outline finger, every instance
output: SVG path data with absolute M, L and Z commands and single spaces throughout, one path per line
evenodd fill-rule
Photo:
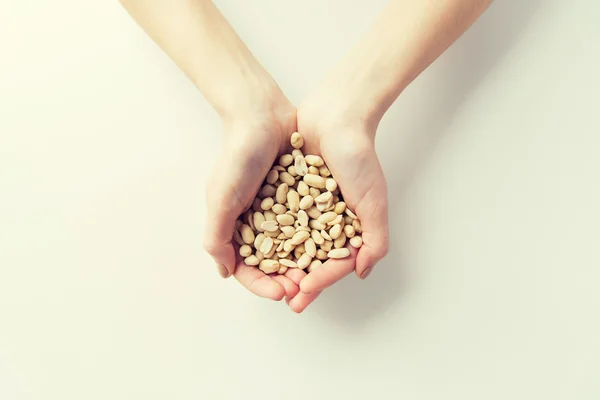
M 278 301 L 282 299 L 285 295 L 285 291 L 284 287 L 270 276 L 266 274 L 257 268 L 252 266 L 247 266 L 242 262 L 238 264 L 234 274 L 235 279 L 239 282 L 251 292 L 260 297 L 267 298 Z
M 287 299 L 291 299 L 295 297 L 298 293 L 300 291 L 298 285 L 294 283 L 291 279 L 283 275 L 277 275 L 272 278 L 279 283 L 283 287 L 285 292 L 285 296 Z
M 286 297 L 286 302 L 292 311 L 299 313 L 303 312 L 312 302 L 314 302 L 321 292 L 317 291 L 309 294 L 304 293 L 300 291 L 296 296 L 290 299 Z M 298 285 L 300 285 L 301 281 L 308 275 L 302 270 L 295 268 L 293 269 L 288 269 L 285 275 Z
M 342 259 L 330 259 L 311 272 L 301 281 L 300 286 L 301 291 L 306 294 L 315 292 L 316 291 L 321 291 L 350 274 L 355 268 L 357 250 L 353 248 L 350 248 L 351 253 L 349 257 Z
M 292 311 L 296 313 L 302 313 L 310 304 L 314 302 L 321 293 L 322 292 L 319 291 L 308 294 L 301 292 L 298 293 L 294 298 L 290 300 L 286 300 L 286 302 Z
M 359 278 L 364 279 L 370 274 L 374 266 L 388 253 L 389 247 L 389 233 L 388 214 L 387 193 L 384 187 L 376 190 L 377 195 L 370 192 L 365 197 L 366 202 L 362 202 L 357 210 L 357 214 L 361 223 L 363 244 L 358 253 L 356 261 L 356 273 Z

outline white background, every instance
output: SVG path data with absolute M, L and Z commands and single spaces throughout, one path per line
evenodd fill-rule
M 222 281 L 201 246 L 205 218 L 204 185 L 219 145 L 220 122 L 198 91 L 114 1 L 0 1 L 0 396 L 1 400 L 306 399 L 556 399 L 595 400 L 600 398 L 600 99 L 600 5 L 595 0 L 497 0 L 476 25 L 410 87 L 387 114 L 378 134 L 378 149 L 391 188 L 391 252 L 365 283 L 349 277 L 327 292 L 302 315 L 293 314 L 284 304 L 255 298 L 233 280 Z M 217 5 L 294 102 L 299 102 L 318 80 L 358 39 L 384 5 L 386 0 L 306 0 L 219 0 Z

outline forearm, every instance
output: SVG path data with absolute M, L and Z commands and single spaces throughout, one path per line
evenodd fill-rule
M 345 88 L 344 98 L 349 99 L 354 103 L 347 105 L 366 118 L 378 121 L 408 84 L 414 79 L 455 41 L 485 10 L 492 0 L 391 0 L 382 14 L 368 33 L 343 61 L 334 69 L 328 78 L 334 85 Z
M 221 116 L 227 116 L 235 110 L 242 112 L 269 102 L 272 93 L 278 90 L 277 85 L 248 49 L 219 11 L 210 0 L 120 0 L 124 6 L 137 22 L 148 34 L 175 62 L 200 90 Z

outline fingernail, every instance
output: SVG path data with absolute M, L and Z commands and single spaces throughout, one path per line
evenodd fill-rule
M 360 276 L 361 279 L 365 279 L 369 276 L 372 271 L 372 267 L 367 267 L 362 273 Z
M 227 268 L 224 265 L 218 264 L 217 267 L 219 275 L 223 278 L 228 278 L 229 276 L 229 272 Z

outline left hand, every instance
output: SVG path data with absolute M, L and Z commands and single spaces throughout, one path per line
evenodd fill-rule
M 351 116 L 344 110 L 336 109 L 335 103 L 321 95 L 310 99 L 298 108 L 298 131 L 303 135 L 305 144 L 303 150 L 304 154 L 313 154 L 322 156 L 338 185 L 348 207 L 356 213 L 362 225 L 363 246 L 357 250 L 351 247 L 351 256 L 345 259 L 329 260 L 306 276 L 303 271 L 289 270 L 286 275 L 300 285 L 301 292 L 288 302 L 290 307 L 294 312 L 302 312 L 316 297 L 320 292 L 354 271 L 363 280 L 371 273 L 372 269 L 388 252 L 389 240 L 387 189 L 385 178 L 374 147 L 374 140 L 377 124 L 371 123 L 367 120 Z

